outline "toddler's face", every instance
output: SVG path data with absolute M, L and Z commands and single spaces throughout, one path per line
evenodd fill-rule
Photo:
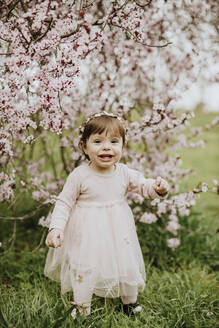
M 122 155 L 123 145 L 123 141 L 121 136 L 109 134 L 109 133 L 104 132 L 101 134 L 92 134 L 87 141 L 84 147 L 84 152 L 90 157 L 91 165 L 96 171 L 104 173 L 111 173 L 114 169 L 114 164 L 118 162 Z

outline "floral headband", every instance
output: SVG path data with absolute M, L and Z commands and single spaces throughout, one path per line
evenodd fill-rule
M 79 133 L 82 135 L 84 132 L 85 126 L 94 118 L 100 117 L 103 116 L 113 117 L 119 120 L 123 125 L 126 132 L 127 132 L 127 129 L 126 128 L 123 120 L 122 117 L 116 115 L 112 113 L 107 113 L 109 112 L 101 111 L 103 112 L 93 114 L 89 116 L 86 120 L 79 128 Z

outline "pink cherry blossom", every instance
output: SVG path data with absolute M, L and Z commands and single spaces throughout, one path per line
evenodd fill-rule
M 175 221 L 169 221 L 166 227 L 166 230 L 170 232 L 174 235 L 177 235 L 177 231 L 180 229 L 180 225 Z
M 176 248 L 180 245 L 180 240 L 177 238 L 171 238 L 167 240 L 167 244 L 169 248 L 175 249 Z
M 150 224 L 157 221 L 158 219 L 155 214 L 151 213 L 144 213 L 141 217 L 139 221 L 145 223 Z

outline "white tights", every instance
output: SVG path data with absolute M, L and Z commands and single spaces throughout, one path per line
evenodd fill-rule
M 131 286 L 125 283 L 121 283 L 120 286 L 121 294 L 122 294 L 121 298 L 124 305 L 125 304 L 136 303 L 137 299 L 138 292 L 138 288 L 135 286 Z
M 91 303 L 93 292 L 88 286 L 85 282 L 77 282 L 74 286 L 74 300 L 77 305 L 82 308 L 81 314 L 86 316 L 90 314 L 91 308 Z M 121 293 L 123 294 L 121 297 L 123 304 L 127 304 L 134 303 L 137 301 L 138 290 L 137 287 L 128 285 L 124 283 L 123 285 L 123 282 L 120 286 Z
M 82 307 L 83 315 L 89 315 L 91 310 L 91 303 L 93 291 L 87 286 L 86 282 L 76 282 L 76 284 L 74 286 L 74 300 L 78 305 Z

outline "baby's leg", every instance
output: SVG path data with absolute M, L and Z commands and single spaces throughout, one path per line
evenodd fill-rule
M 123 283 L 122 285 L 121 283 L 121 297 L 123 304 L 123 310 L 127 315 L 134 314 L 134 313 L 142 311 L 142 307 L 137 303 L 138 289 L 137 287 L 128 285 L 128 284 Z
M 122 283 L 121 286 L 121 292 L 122 296 L 121 297 L 123 304 L 127 304 L 136 303 L 137 299 L 138 292 L 138 288 L 135 286 L 131 286 L 125 283 Z
M 77 305 L 78 305 L 80 314 L 85 316 L 90 314 L 91 308 L 91 303 L 93 291 L 90 289 L 86 281 L 85 282 L 78 280 L 76 281 L 74 285 L 74 300 Z

